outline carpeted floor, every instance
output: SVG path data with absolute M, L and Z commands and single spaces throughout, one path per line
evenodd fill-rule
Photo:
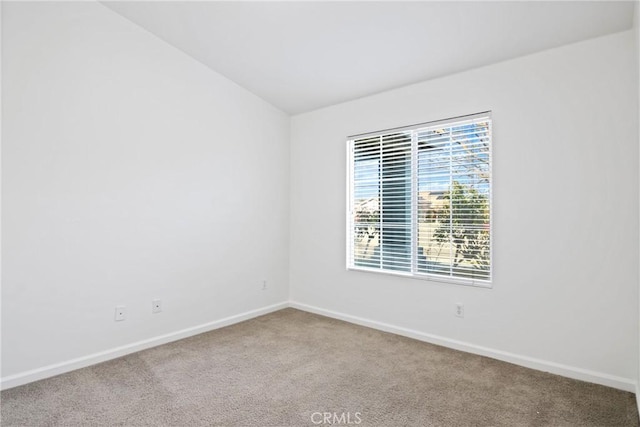
M 262 317 L 59 376 L 1 392 L 1 426 L 109 426 L 113 425 L 184 426 L 309 426 L 320 425 L 413 426 L 639 426 L 634 394 L 548 374 L 291 309 L 286 309 Z

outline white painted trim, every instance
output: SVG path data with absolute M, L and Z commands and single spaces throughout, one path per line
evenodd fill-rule
M 4 390 L 21 385 L 61 374 L 127 355 L 136 352 L 154 347 L 234 324 L 289 307 L 287 301 L 258 309 L 249 311 L 207 323 L 166 334 L 96 353 L 66 361 L 9 376 L 0 379 L 0 389 Z
M 636 382 L 630 379 L 561 364 L 489 348 L 418 331 L 346 314 L 320 308 L 301 303 L 290 301 L 290 307 L 359 325 L 387 332 L 450 348 L 488 357 L 541 371 L 548 372 L 566 377 L 607 386 L 626 391 L 638 393 L 638 386 Z
M 0 389 L 4 390 L 82 368 L 192 336 L 234 324 L 289 307 L 333 318 L 383 331 L 458 350 L 493 358 L 526 367 L 584 381 L 590 382 L 636 393 L 636 398 L 640 412 L 640 386 L 634 380 L 569 366 L 493 349 L 372 320 L 324 309 L 306 304 L 291 301 L 276 304 L 159 336 L 59 363 L 1 378 Z
M 636 383 L 635 391 L 636 403 L 638 408 L 638 412 L 640 415 L 640 384 L 638 383 Z M 638 6 L 639 7 L 640 9 L 640 6 Z

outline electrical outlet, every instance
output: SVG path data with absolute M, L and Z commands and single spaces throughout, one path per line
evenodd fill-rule
M 455 316 L 462 318 L 464 318 L 464 304 L 460 303 L 456 303 L 455 306 Z
M 162 312 L 162 304 L 161 300 L 157 299 L 156 300 L 152 300 L 152 313 L 158 313 Z
M 115 311 L 115 321 L 122 321 L 126 319 L 126 307 L 124 306 L 116 306 Z

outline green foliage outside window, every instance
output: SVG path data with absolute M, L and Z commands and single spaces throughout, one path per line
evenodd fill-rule
M 434 239 L 441 244 L 449 242 L 454 246 L 453 263 L 453 269 L 457 268 L 463 263 L 467 263 L 475 270 L 488 271 L 490 266 L 489 201 L 487 195 L 481 193 L 471 186 L 462 184 L 457 181 L 453 181 L 452 186 L 443 197 L 446 202 L 437 214 L 438 226 L 434 233 Z

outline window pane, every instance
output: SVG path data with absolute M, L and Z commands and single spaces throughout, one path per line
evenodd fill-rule
M 379 205 L 380 183 L 379 179 L 380 173 L 380 138 L 362 140 L 354 142 L 354 187 L 353 232 L 353 259 L 354 265 L 363 267 L 380 268 L 380 216 Z
M 489 207 L 489 168 L 488 123 L 482 122 L 440 129 L 433 129 L 420 133 L 418 164 L 419 190 L 418 217 L 418 266 L 418 272 L 448 275 L 455 277 L 488 279 L 490 258 Z
M 382 202 L 381 221 L 382 268 L 391 270 L 410 271 L 411 265 L 411 134 L 406 132 L 397 134 L 384 135 L 381 142 L 382 146 L 381 197 Z

